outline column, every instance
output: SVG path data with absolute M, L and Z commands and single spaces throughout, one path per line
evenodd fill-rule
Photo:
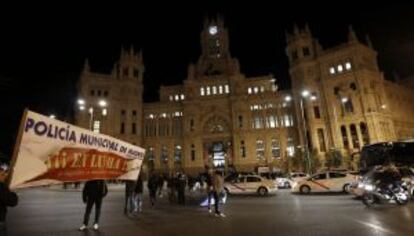
M 358 123 L 354 125 L 356 125 L 356 127 L 357 134 L 359 145 L 360 143 L 360 149 L 362 149 L 363 145 L 365 145 L 363 141 L 362 134 L 360 128 L 360 123 Z
M 352 136 L 351 135 L 350 128 L 349 124 L 344 124 L 346 128 L 346 134 L 348 139 L 348 143 L 349 147 L 345 147 L 345 148 L 354 149 Z

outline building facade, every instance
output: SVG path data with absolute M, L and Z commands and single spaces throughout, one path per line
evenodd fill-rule
M 386 80 L 378 67 L 376 53 L 370 45 L 361 44 L 351 29 L 348 42 L 337 47 L 324 50 L 312 36 L 308 27 L 301 29 L 295 28 L 293 34 L 287 34 L 287 53 L 289 58 L 292 90 L 279 90 L 273 75 L 247 77 L 240 72 L 240 66 L 237 59 L 231 56 L 229 48 L 229 34 L 221 18 L 204 22 L 204 28 L 200 35 L 202 52 L 197 62 L 188 66 L 188 73 L 182 85 L 161 86 L 159 102 L 144 103 L 142 99 L 144 73 L 145 69 L 141 53 L 134 50 L 122 50 L 120 60 L 115 64 L 111 74 L 93 73 L 86 62 L 78 84 L 79 98 L 76 115 L 77 125 L 110 135 L 143 147 L 146 151 L 144 171 L 152 170 L 166 173 L 181 170 L 194 174 L 204 171 L 206 167 L 222 168 L 226 170 L 253 171 L 262 166 L 283 169 L 292 157 L 313 149 L 323 161 L 326 153 L 333 148 L 347 154 L 357 151 L 365 144 L 414 136 L 414 123 L 409 119 L 414 111 L 412 90 Z

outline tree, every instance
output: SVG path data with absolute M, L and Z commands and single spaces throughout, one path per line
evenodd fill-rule
M 313 149 L 311 154 L 310 155 L 310 172 L 313 173 L 317 172 L 317 171 L 321 166 L 322 164 L 319 158 L 318 152 L 317 149 Z
M 340 166 L 341 166 L 343 157 L 341 152 L 337 149 L 333 149 L 329 151 L 326 156 L 326 162 L 325 164 L 328 169 L 333 167 L 336 168 Z

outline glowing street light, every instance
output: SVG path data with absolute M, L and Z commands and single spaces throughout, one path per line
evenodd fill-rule
M 57 117 L 53 114 L 51 114 L 50 116 L 49 114 L 49 118 L 54 119 Z
M 79 103 L 77 104 L 81 106 L 85 105 L 85 100 L 81 99 L 78 99 L 77 103 Z
M 344 103 L 348 102 L 348 98 L 347 97 L 343 97 L 342 99 L 341 97 L 341 102 Z
M 293 98 L 289 95 L 288 95 L 283 99 L 287 102 L 290 102 L 292 99 Z
M 106 107 L 107 106 L 107 102 L 104 100 L 100 100 L 98 104 L 100 107 Z
M 303 90 L 301 94 L 303 98 L 304 97 L 305 98 L 309 96 L 310 94 L 311 93 L 307 90 Z

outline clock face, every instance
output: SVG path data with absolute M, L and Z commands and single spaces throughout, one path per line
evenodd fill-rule
M 218 31 L 218 30 L 217 26 L 211 26 L 210 25 L 209 30 L 210 35 L 216 35 Z

